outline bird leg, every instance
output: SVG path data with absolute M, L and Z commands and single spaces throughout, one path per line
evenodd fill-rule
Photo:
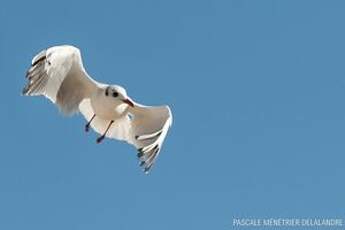
M 90 120 L 91 121 L 87 121 L 89 122 L 85 125 L 85 132 L 88 132 L 90 127 L 90 125 L 92 121 L 95 117 L 97 115 L 94 114 Z
M 96 142 L 99 143 L 105 138 L 106 134 L 113 123 L 115 121 L 111 120 L 107 128 L 104 133 L 104 134 L 97 138 Z

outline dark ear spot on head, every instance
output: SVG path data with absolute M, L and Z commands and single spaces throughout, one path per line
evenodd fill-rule
M 107 87 L 105 91 L 105 96 L 108 96 L 109 95 L 108 90 L 110 88 Z

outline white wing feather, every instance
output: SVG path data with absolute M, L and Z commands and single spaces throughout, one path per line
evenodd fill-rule
M 23 90 L 23 94 L 33 96 L 40 95 L 44 95 L 54 103 L 66 114 L 77 112 L 79 103 L 85 98 L 90 96 L 90 95 L 97 87 L 98 83 L 89 77 L 83 66 L 79 49 L 72 46 L 56 46 L 42 51 L 33 58 L 32 62 L 32 66 L 27 73 L 27 77 L 29 81 L 27 85 Z
M 128 142 L 132 143 L 139 150 L 138 156 L 141 162 L 140 164 L 144 169 L 145 173 L 149 171 L 155 162 L 160 152 L 162 145 L 167 134 L 168 130 L 172 124 L 172 116 L 170 108 L 167 106 L 144 106 L 139 104 L 135 104 L 135 106 L 130 108 L 130 112 L 133 116 L 131 121 L 131 125 L 129 134 L 128 138 Z

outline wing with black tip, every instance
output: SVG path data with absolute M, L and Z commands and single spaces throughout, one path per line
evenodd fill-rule
M 23 95 L 34 96 L 43 95 L 58 106 L 61 111 L 66 114 L 71 114 L 78 111 L 79 103 L 85 98 L 90 96 L 93 91 L 97 89 L 97 85 L 98 83 L 88 76 L 83 66 L 79 49 L 75 47 L 66 45 L 62 46 L 56 46 L 40 52 L 33 58 L 31 66 L 27 72 L 26 77 L 29 81 L 23 90 Z
M 135 106 L 129 110 L 132 116 L 131 120 L 130 135 L 129 140 L 138 150 L 138 157 L 140 161 L 140 166 L 143 167 L 145 173 L 148 173 L 151 168 L 155 162 L 160 152 L 163 143 L 169 129 L 172 124 L 172 116 L 170 108 L 167 106 L 146 106 L 135 104 Z

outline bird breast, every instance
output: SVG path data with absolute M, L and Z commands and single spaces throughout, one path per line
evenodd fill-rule
M 115 100 L 111 98 L 106 97 L 102 95 L 94 95 L 91 99 L 91 105 L 96 116 L 106 120 L 115 120 L 121 118 L 121 117 L 126 115 L 129 106 L 119 100 Z

